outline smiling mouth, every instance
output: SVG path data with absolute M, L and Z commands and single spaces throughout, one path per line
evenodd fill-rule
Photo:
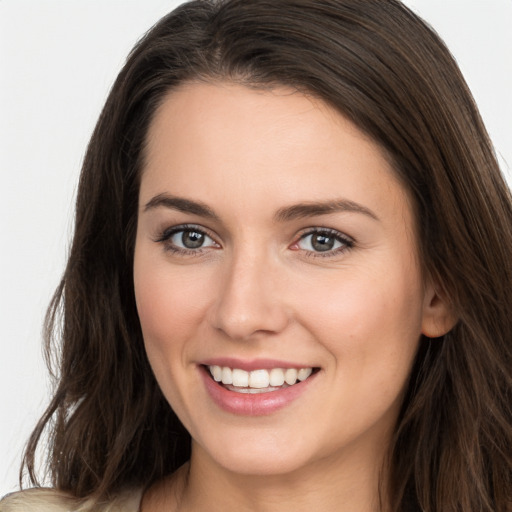
M 233 392 L 251 394 L 265 393 L 282 390 L 304 381 L 320 369 L 311 367 L 297 368 L 274 368 L 269 370 L 265 369 L 258 369 L 251 371 L 247 371 L 237 368 L 223 367 L 215 365 L 210 365 L 206 367 L 214 381 Z

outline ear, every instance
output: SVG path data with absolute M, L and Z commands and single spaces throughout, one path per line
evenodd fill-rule
M 423 306 L 422 329 L 422 334 L 430 338 L 436 338 L 442 336 L 451 330 L 454 326 L 458 319 L 448 298 L 444 290 L 433 282 L 429 281 L 426 286 Z

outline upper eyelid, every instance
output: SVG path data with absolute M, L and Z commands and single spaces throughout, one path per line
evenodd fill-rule
M 183 231 L 196 231 L 202 233 L 211 238 L 217 243 L 216 236 L 208 229 L 200 225 L 194 224 L 182 224 L 173 226 L 160 230 L 156 236 L 157 240 L 155 241 L 163 241 L 167 239 L 174 234 Z
M 323 233 L 335 236 L 347 242 L 355 243 L 354 238 L 350 236 L 345 233 L 333 228 L 312 227 L 306 228 L 299 233 L 298 237 L 300 238 L 316 233 Z

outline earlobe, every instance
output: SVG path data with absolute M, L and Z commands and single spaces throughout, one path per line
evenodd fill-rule
M 436 338 L 442 336 L 451 330 L 454 326 L 458 319 L 450 302 L 446 294 L 441 287 L 437 287 L 433 283 L 429 283 L 426 288 L 423 309 L 422 328 L 421 333 L 430 338 Z

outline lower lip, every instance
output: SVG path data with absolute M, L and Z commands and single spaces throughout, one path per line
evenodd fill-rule
M 280 390 L 254 394 L 244 393 L 238 393 L 227 389 L 211 378 L 207 368 L 200 366 L 200 373 L 203 379 L 207 391 L 215 404 L 225 411 L 233 414 L 249 416 L 259 416 L 271 414 L 285 407 L 301 396 L 306 390 L 317 373 L 313 374 L 306 380 Z

